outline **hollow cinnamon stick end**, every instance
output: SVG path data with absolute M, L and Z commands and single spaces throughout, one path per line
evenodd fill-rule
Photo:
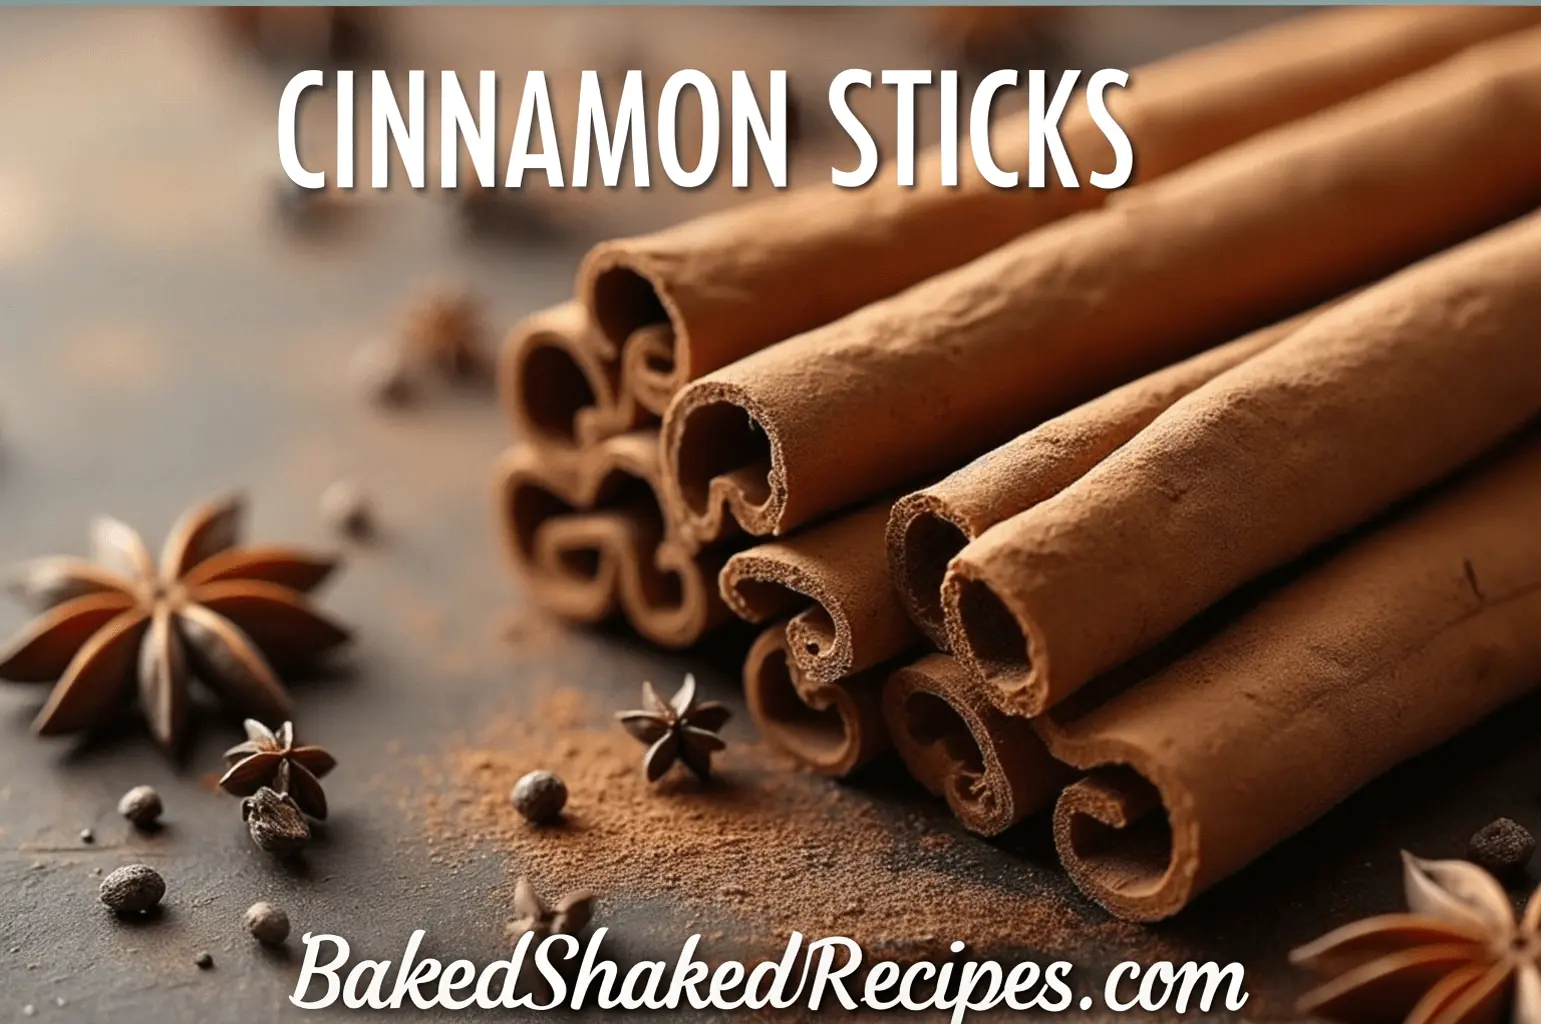
M 803 679 L 789 655 L 784 624 L 778 624 L 763 632 L 751 648 L 744 666 L 745 701 L 758 728 L 767 740 L 813 770 L 832 776 L 844 776 L 886 752 L 890 744 L 881 709 L 881 672 L 867 672 L 830 684 L 811 684 Z
M 652 415 L 661 417 L 673 396 L 686 382 L 685 370 L 677 360 L 674 330 L 668 323 L 645 325 L 632 332 L 625 341 L 621 356 L 621 375 L 624 388 L 641 408 Z
M 955 558 L 945 575 L 941 589 L 941 602 L 948 641 L 956 658 L 998 709 L 1009 716 L 1037 717 L 1050 706 L 1047 654 L 1031 620 L 1015 612 L 983 573 L 966 557 Z
M 935 653 L 890 675 L 883 690 L 883 710 L 894 746 L 915 778 L 931 792 L 942 796 L 966 828 L 984 835 L 994 835 L 1050 803 L 1069 776 L 1069 770 L 1051 757 L 1027 722 L 1005 716 L 977 696 L 977 690 L 955 659 Z
M 618 239 L 598 244 L 587 253 L 579 268 L 575 285 L 575 293 L 597 328 L 606 359 L 619 360 L 626 341 L 641 328 L 660 323 L 680 326 L 668 294 L 668 275 L 658 267 L 641 239 Z
M 970 539 L 962 526 L 949 514 L 944 502 L 926 490 L 903 497 L 892 506 L 887 527 L 886 542 L 890 563 L 890 577 L 906 613 L 930 641 L 943 651 L 951 649 L 941 594 L 948 564 L 966 545 Z
M 713 552 L 694 553 L 674 540 L 666 539 L 657 544 L 650 563 L 640 558 L 634 580 L 622 592 L 628 618 L 639 634 L 656 645 L 678 650 L 691 646 L 707 633 L 733 618 L 718 593 L 714 582 L 721 568 L 721 554 Z
M 1200 864 L 1197 837 L 1189 829 L 1175 828 L 1156 786 L 1130 767 L 1117 765 L 1097 769 L 1063 791 L 1055 807 L 1053 828 L 1057 850 L 1073 881 L 1090 897 L 1121 919 L 1148 922 L 1163 920 L 1179 912 L 1194 897 Z
M 670 514 L 682 538 L 699 548 L 742 531 L 759 537 L 778 533 L 787 502 L 779 438 L 757 402 L 740 385 L 705 377 L 686 386 L 674 398 L 665 415 L 662 428 L 665 486 Z
M 595 339 L 586 313 L 578 303 L 570 301 L 531 315 L 514 327 L 501 354 L 498 367 L 498 387 L 501 403 L 522 440 L 568 449 L 583 447 L 636 424 L 624 420 L 618 405 L 615 377 L 595 350 Z
M 567 459 L 548 454 L 543 456 L 530 446 L 514 446 L 500 461 L 496 484 L 496 516 L 508 562 L 541 606 L 563 618 L 586 623 L 600 622 L 617 612 L 617 569 L 603 525 L 570 516 L 575 506 L 569 501 L 577 486 L 576 471 Z

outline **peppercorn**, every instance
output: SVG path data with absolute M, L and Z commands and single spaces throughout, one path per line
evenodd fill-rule
M 245 917 L 245 925 L 249 933 L 263 945 L 276 946 L 283 944 L 290 932 L 290 923 L 286 912 L 266 902 L 259 902 L 252 905 L 247 911 Z
M 529 821 L 535 824 L 551 824 L 560 819 L 568 796 L 567 788 L 563 780 L 554 774 L 546 771 L 532 771 L 518 780 L 511 794 L 512 801 L 517 811 Z
M 128 790 L 120 799 L 117 806 L 118 813 L 138 828 L 146 829 L 155 825 L 163 812 L 162 801 L 157 791 L 151 786 L 141 785 Z

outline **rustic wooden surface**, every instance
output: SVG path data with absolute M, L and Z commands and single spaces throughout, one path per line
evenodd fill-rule
M 252 497 L 252 538 L 328 544 L 315 499 L 334 477 L 352 476 L 377 496 L 386 533 L 381 544 L 355 552 L 324 603 L 358 628 L 359 640 L 338 668 L 296 685 L 305 735 L 329 746 L 342 764 L 327 783 L 335 814 L 300 869 L 283 869 L 250 845 L 233 801 L 211 787 L 219 751 L 240 737 L 228 716 L 202 715 L 186 765 L 169 764 L 136 726 L 90 742 L 34 740 L 26 730 L 43 688 L 0 687 L 0 1019 L 75 1020 L 240 1022 L 287 1019 L 298 958 L 260 951 L 239 928 L 245 906 L 262 897 L 288 907 L 297 930 L 337 931 L 378 957 L 395 956 L 413 927 L 429 928 L 433 949 L 484 961 L 501 954 L 508 864 L 495 851 L 451 873 L 432 862 L 410 799 L 420 768 L 480 714 L 554 675 L 591 690 L 599 704 L 629 705 L 639 679 L 696 671 L 710 694 L 737 703 L 732 645 L 696 655 L 661 655 L 613 633 L 540 633 L 518 644 L 500 635 L 507 618 L 535 615 L 501 569 L 490 519 L 490 468 L 507 429 L 487 393 L 442 394 L 413 412 L 382 416 L 348 390 L 345 370 L 355 346 L 393 329 L 402 304 L 423 281 L 447 276 L 476 284 L 499 325 L 563 295 L 588 236 L 674 219 L 727 196 L 562 198 L 558 231 L 495 246 L 466 241 L 441 195 L 372 197 L 326 239 L 299 239 L 273 218 L 273 110 L 280 79 L 217 43 L 199 12 L 9 10 L 0 15 L 0 505 L 0 561 L 83 549 L 89 517 L 107 511 L 158 535 L 187 503 L 238 486 Z M 1500 813 L 1541 828 L 1541 704 L 1533 700 L 1374 785 L 1156 932 L 1197 959 L 1243 960 L 1251 978 L 1250 1020 L 1284 1017 L 1302 982 L 1283 962 L 1287 948 L 1353 916 L 1400 907 L 1397 850 L 1454 856 L 1472 831 Z M 509 12 L 405 12 L 425 66 L 526 68 L 538 59 L 499 52 L 489 38 L 541 47 L 594 38 L 608 13 L 563 14 L 556 24 Z M 1077 900 L 1043 849 L 1040 821 L 991 844 L 964 835 L 914 788 L 879 772 L 849 791 L 894 816 L 921 814 L 965 843 L 955 867 L 1011 891 Z M 916 51 L 915 33 L 882 12 L 702 14 L 726 38 L 748 17 L 769 63 L 792 51 L 811 69 L 844 58 L 834 40 L 861 36 L 869 66 Z M 1242 26 L 1261 12 L 1096 12 L 1078 34 L 1088 63 L 1122 65 Z M 122 924 L 96 903 L 97 870 L 135 861 L 157 865 L 171 885 L 164 914 L 150 923 Z M 626 950 L 678 949 L 667 908 L 607 900 L 603 914 Z M 136 835 L 112 810 L 120 792 L 136 783 L 157 785 L 166 800 L 168 828 L 153 836 Z M 1138 950 L 1046 945 L 1023 935 L 1023 947 L 1103 968 Z M 11 631 L 24 613 L 0 606 L 0 630 Z M 676 11 L 659 31 L 679 50 Z M 727 734 L 744 740 L 751 729 L 741 713 Z M 214 954 L 213 971 L 193 966 L 199 950 Z

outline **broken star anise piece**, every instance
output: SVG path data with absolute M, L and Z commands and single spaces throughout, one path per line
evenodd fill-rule
M 579 890 L 566 894 L 553 907 L 548 907 L 535 893 L 527 878 L 521 876 L 517 881 L 514 899 L 514 908 L 518 916 L 507 924 L 506 931 L 508 938 L 516 940 L 527 933 L 533 933 L 536 944 L 552 934 L 575 935 L 585 927 L 591 918 L 594 896 L 589 890 Z
M 167 749 L 179 747 L 184 733 L 189 678 L 195 676 L 234 707 L 256 717 L 278 720 L 291 716 L 291 701 L 270 662 L 301 662 L 349 639 L 348 631 L 310 606 L 304 595 L 328 577 L 336 563 L 283 546 L 236 547 L 244 503 L 234 496 L 195 506 L 173 526 L 157 565 L 137 532 L 115 519 L 99 518 L 91 529 L 95 561 L 65 557 L 47 558 L 22 566 L 10 590 L 41 612 L 0 651 L 0 678 L 22 682 L 57 682 L 33 726 L 39 734 L 73 733 L 99 727 L 116 714 L 137 683 L 139 700 L 155 738 Z
M 313 819 L 324 820 L 327 816 L 327 800 L 319 779 L 336 767 L 336 761 L 328 752 L 318 746 L 295 746 L 293 724 L 287 721 L 275 732 L 255 720 L 247 719 L 244 724 L 248 740 L 227 750 L 224 756 L 229 768 L 219 781 L 221 788 L 234 796 L 249 797 L 265 786 L 291 797 L 298 808 Z
M 650 745 L 644 757 L 644 769 L 648 782 L 656 782 L 678 760 L 703 781 L 710 777 L 712 754 L 725 748 L 725 742 L 716 734 L 730 718 L 730 709 L 718 702 L 696 703 L 696 685 L 693 675 L 687 674 L 679 691 L 666 703 L 658 695 L 649 681 L 643 684 L 643 709 L 618 713 L 617 717 L 621 725 L 636 739 Z
M 1348 1023 L 1401 1020 L 1410 1024 L 1467 1024 L 1498 1020 L 1506 1007 L 1514 1024 L 1541 1022 L 1541 889 L 1532 897 L 1518 921 L 1505 890 L 1489 873 L 1466 861 L 1423 861 L 1404 853 L 1404 885 L 1410 913 L 1383 915 L 1348 924 L 1291 953 L 1292 962 L 1330 980 L 1304 995 L 1298 1007 L 1303 1014 Z

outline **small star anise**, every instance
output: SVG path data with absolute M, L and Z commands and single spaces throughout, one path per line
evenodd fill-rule
M 117 520 L 101 517 L 92 526 L 94 562 L 70 557 L 46 558 L 23 566 L 10 590 L 43 614 L 23 627 L 0 654 L 0 678 L 19 682 L 57 682 L 32 727 L 41 735 L 91 730 L 112 718 L 137 683 L 140 701 L 154 737 L 166 748 L 177 748 L 183 736 L 189 678 L 195 676 L 231 704 L 257 718 L 290 718 L 291 701 L 267 657 L 286 663 L 307 659 L 349 639 L 348 631 L 311 607 L 304 596 L 330 574 L 336 563 L 285 547 L 236 547 L 243 505 L 237 496 L 196 505 L 172 528 L 157 566 L 137 532 Z
M 703 781 L 709 778 L 712 754 L 725 748 L 725 742 L 716 734 L 730 718 L 730 708 L 718 702 L 696 703 L 696 685 L 693 675 L 687 674 L 679 691 L 666 703 L 658 695 L 649 681 L 643 684 L 643 709 L 618 713 L 617 720 L 635 738 L 650 745 L 644 757 L 645 776 L 649 782 L 656 782 L 678 760 Z
M 587 890 L 579 890 L 566 894 L 552 907 L 548 907 L 535 893 L 527 878 L 522 876 L 517 880 L 514 901 L 517 917 L 508 923 L 506 930 L 508 937 L 515 940 L 527 933 L 533 933 L 536 944 L 552 934 L 577 935 L 591 919 L 594 894 Z
M 1299 1005 L 1301 1013 L 1347 1023 L 1402 1020 L 1408 1024 L 1467 1024 L 1498 1020 L 1506 1006 L 1513 1024 L 1541 1023 L 1541 890 L 1532 896 L 1518 922 L 1504 888 L 1484 870 L 1466 861 L 1423 861 L 1404 853 L 1404 885 L 1410 913 L 1381 915 L 1344 926 L 1291 953 L 1291 962 L 1330 979 L 1304 996 Z
M 336 761 L 328 752 L 317 746 L 294 746 L 293 724 L 287 721 L 275 732 L 255 720 L 248 719 L 243 723 L 249 740 L 226 750 L 224 757 L 230 767 L 218 783 L 229 794 L 244 797 L 251 796 L 264 786 L 291 797 L 298 808 L 313 819 L 324 820 L 327 816 L 326 796 L 319 780 L 336 766 Z
M 404 339 L 409 355 L 422 365 L 450 379 L 476 376 L 488 369 L 480 305 L 470 294 L 452 290 L 445 290 L 425 296 L 409 314 Z

